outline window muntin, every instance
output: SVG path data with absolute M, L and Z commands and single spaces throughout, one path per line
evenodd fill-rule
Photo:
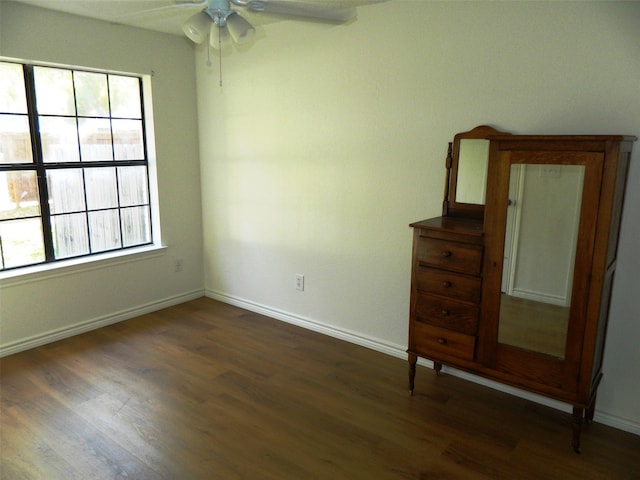
M 8 269 L 145 245 L 152 243 L 152 227 L 143 101 L 140 77 L 56 67 L 26 65 L 0 61 L 0 271 Z

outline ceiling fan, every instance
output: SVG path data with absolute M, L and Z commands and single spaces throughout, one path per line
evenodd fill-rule
M 179 0 L 174 0 L 177 6 L 193 8 L 197 6 L 204 7 L 201 11 L 188 18 L 184 23 L 182 29 L 186 36 L 197 45 L 208 39 L 210 46 L 216 49 L 221 49 L 232 40 L 239 45 L 246 43 L 255 35 L 255 27 L 231 7 L 241 7 L 255 13 L 262 13 L 304 18 L 329 22 L 344 23 L 354 18 L 356 13 L 354 8 L 335 3 L 314 3 L 298 0 L 205 0 L 197 3 Z

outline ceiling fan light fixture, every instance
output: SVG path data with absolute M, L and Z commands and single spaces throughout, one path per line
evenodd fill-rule
M 238 14 L 234 12 L 226 18 L 226 24 L 230 35 L 237 44 L 243 44 L 249 42 L 255 34 L 255 29 L 249 22 Z
M 231 43 L 231 39 L 229 35 L 228 29 L 223 27 L 219 27 L 212 22 L 209 37 L 209 45 L 213 48 L 217 50 L 221 50 L 226 47 Z
M 182 29 L 186 36 L 192 41 L 197 44 L 201 44 L 208 36 L 210 28 L 212 22 L 210 16 L 203 11 L 202 11 L 192 16 L 184 22 Z

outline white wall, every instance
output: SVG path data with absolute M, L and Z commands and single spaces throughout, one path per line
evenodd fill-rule
M 90 269 L 74 267 L 48 275 L 39 275 L 0 281 L 0 353 L 5 354 L 91 328 L 123 319 L 203 294 L 201 197 L 200 193 L 194 59 L 191 44 L 185 38 L 109 24 L 4 1 L 1 3 L 0 56 L 143 74 L 155 72 L 152 81 L 162 241 L 167 248 L 154 255 L 141 255 L 127 261 L 106 261 Z M 183 259 L 183 271 L 176 274 L 174 266 L 177 258 Z
M 223 57 L 223 84 L 220 88 L 217 58 L 207 68 L 205 49 L 196 50 L 204 221 L 205 283 L 208 295 L 403 356 L 406 347 L 411 243 L 410 222 L 440 214 L 447 144 L 456 133 L 484 123 L 519 134 L 640 134 L 640 28 L 640 3 L 586 2 L 432 2 L 396 0 L 359 9 L 359 20 L 347 26 L 333 26 L 286 21 L 261 27 L 259 42 Z M 640 384 L 637 379 L 640 297 L 637 286 L 640 197 L 640 142 L 634 153 L 621 238 L 619 269 L 614 289 L 610 330 L 596 419 L 640 434 Z M 305 292 L 294 290 L 295 273 L 305 274 Z M 404 388 L 405 378 L 398 378 L 398 388 Z

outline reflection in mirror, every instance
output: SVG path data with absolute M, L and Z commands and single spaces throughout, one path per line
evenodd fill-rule
M 507 217 L 498 339 L 500 343 L 557 357 L 564 358 L 570 310 L 574 265 L 585 167 L 581 165 L 513 164 L 510 172 L 509 203 Z
M 457 184 L 455 202 L 462 203 L 484 205 L 486 196 L 487 171 L 489 152 L 489 140 L 483 139 L 460 139 L 458 159 Z

